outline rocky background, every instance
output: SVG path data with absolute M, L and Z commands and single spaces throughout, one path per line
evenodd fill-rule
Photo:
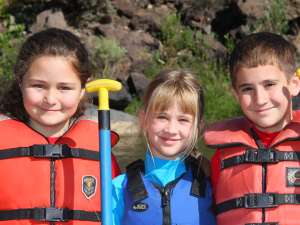
M 292 43 L 300 54 L 300 0 L 71 0 L 0 0 L 1 19 L 0 24 L 0 67 L 9 69 L 13 64 L 13 57 L 19 42 L 11 39 L 24 39 L 28 35 L 49 27 L 56 27 L 69 30 L 78 35 L 86 45 L 93 61 L 95 77 L 102 77 L 116 79 L 122 83 L 124 87 L 121 92 L 111 94 L 110 100 L 111 108 L 115 109 L 112 117 L 113 127 L 123 136 L 135 136 L 138 132 L 137 121 L 135 117 L 124 113 L 123 111 L 134 114 L 139 106 L 141 97 L 146 86 L 153 75 L 163 68 L 189 68 L 197 74 L 205 85 L 206 93 L 208 93 L 207 106 L 208 111 L 207 116 L 209 122 L 240 113 L 236 105 L 231 102 L 231 97 L 223 99 L 228 92 L 228 75 L 226 67 L 228 55 L 237 41 L 251 32 L 264 31 L 269 31 L 281 34 Z M 0 69 L 0 76 L 2 84 L 12 79 L 10 73 Z M 213 110 L 217 104 L 220 110 Z M 226 109 L 221 107 L 227 104 Z

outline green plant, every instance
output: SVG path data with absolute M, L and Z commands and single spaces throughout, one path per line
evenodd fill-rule
M 142 104 L 141 100 L 137 97 L 134 97 L 130 104 L 126 107 L 124 111 L 130 114 L 135 115 L 137 116 L 138 112 L 142 105 Z
M 96 38 L 95 43 L 95 45 L 93 57 L 94 66 L 96 66 L 100 65 L 102 69 L 102 76 L 105 77 L 110 77 L 110 75 L 112 71 L 112 67 L 119 62 L 125 56 L 126 50 L 125 48 L 121 47 L 119 43 L 115 40 L 114 39 L 102 38 Z
M 209 50 L 209 46 L 203 34 L 199 31 L 194 31 L 189 28 L 183 26 L 180 22 L 180 17 L 174 14 L 172 14 L 166 17 L 165 23 L 162 25 L 160 37 L 164 47 L 160 51 L 156 51 L 144 72 L 149 78 L 151 78 L 163 69 L 169 68 L 174 69 L 186 69 L 196 74 L 203 85 L 205 93 L 205 100 L 206 104 L 205 111 L 205 116 L 208 123 L 230 117 L 240 115 L 241 112 L 231 92 L 231 88 L 225 60 L 221 62 L 207 54 Z M 233 40 L 228 37 L 226 37 L 229 50 L 234 48 Z M 136 105 L 136 102 L 132 103 Z
M 283 34 L 287 32 L 288 28 L 288 21 L 286 15 L 286 7 L 287 3 L 286 0 L 272 0 L 271 2 L 270 0 L 270 5 L 267 12 L 265 16 L 257 21 L 252 28 L 253 32 L 262 31 L 269 31 L 271 32 Z
M 1 15 L 0 16 L 2 20 L 2 24 L 4 31 L 0 33 L 0 84 L 1 82 L 0 96 L 10 84 L 13 78 L 13 68 L 17 55 L 18 50 L 25 37 L 24 29 L 25 29 L 23 24 L 16 24 L 13 16 L 6 14 L 5 10 L 4 1 L 0 1 L 0 11 Z

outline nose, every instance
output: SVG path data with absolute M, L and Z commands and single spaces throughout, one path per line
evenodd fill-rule
M 51 89 L 50 88 L 44 96 L 43 101 L 43 102 L 51 106 L 51 105 L 55 105 L 57 101 L 57 94 L 55 90 Z
M 177 131 L 177 125 L 176 121 L 172 120 L 169 120 L 167 124 L 166 123 L 165 131 L 169 133 L 170 134 L 175 134 Z
M 256 97 L 255 95 L 256 103 L 258 105 L 265 105 L 263 104 L 267 103 L 268 98 L 268 94 L 267 91 L 262 88 L 258 88 L 255 93 Z

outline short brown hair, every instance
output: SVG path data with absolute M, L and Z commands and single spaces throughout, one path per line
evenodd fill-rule
M 296 69 L 295 57 L 296 51 L 295 47 L 281 36 L 277 34 L 266 32 L 259 32 L 247 36 L 236 45 L 231 55 L 229 63 L 230 69 L 231 82 L 233 87 L 235 87 L 236 80 L 236 76 L 238 71 L 241 67 L 251 68 L 256 67 L 260 65 L 274 65 L 278 66 L 280 70 L 284 72 L 288 79 L 295 73 Z

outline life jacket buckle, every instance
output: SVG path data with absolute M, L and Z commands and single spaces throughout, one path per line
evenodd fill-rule
M 279 160 L 277 156 L 277 152 L 276 150 L 268 149 L 260 149 L 256 151 L 252 149 L 247 149 L 244 156 L 245 160 L 245 162 L 254 163 L 275 163 L 279 162 Z
M 65 144 L 47 144 L 45 145 L 35 145 L 31 146 L 30 151 L 31 149 L 31 155 L 34 157 L 56 158 L 62 158 L 68 156 L 70 152 L 70 148 Z
M 274 193 L 250 193 L 252 194 L 248 194 L 244 195 L 244 207 L 247 208 L 271 208 L 279 206 L 276 203 L 276 194 Z
M 69 220 L 65 217 L 66 211 L 66 210 L 67 209 L 50 207 L 51 208 L 34 208 L 34 212 L 33 210 L 34 215 L 34 219 L 41 221 L 54 222 L 66 222 Z

